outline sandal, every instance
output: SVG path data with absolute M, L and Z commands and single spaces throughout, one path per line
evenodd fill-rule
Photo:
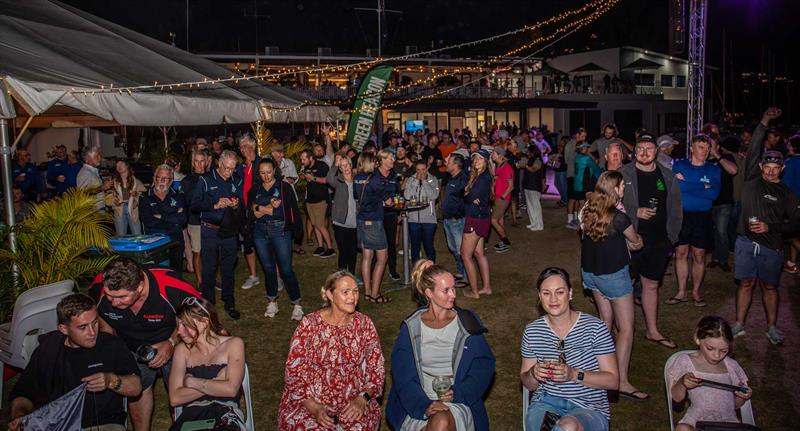
M 708 305 L 701 299 L 695 299 L 694 301 L 693 299 L 694 306 L 700 308 L 705 307 Z
M 378 296 L 370 298 L 370 301 L 377 304 L 381 304 L 388 303 L 392 301 L 392 298 L 379 294 Z
M 673 296 L 663 302 L 668 305 L 674 305 L 686 302 L 690 301 L 689 300 L 689 299 L 685 297 L 683 298 L 679 298 L 675 296 Z
M 364 295 L 365 299 L 366 299 L 373 303 L 376 303 L 376 298 L 369 294 L 365 293 Z
M 673 349 L 677 348 L 677 344 L 672 340 L 668 338 L 654 339 L 644 336 L 645 340 L 655 343 L 656 343 L 664 347 L 669 349 Z
M 800 271 L 800 269 L 797 264 L 791 264 L 791 266 L 788 262 L 784 264 L 784 266 L 783 271 L 790 274 L 798 274 Z
M 297 250 L 293 250 L 293 252 L 299 255 L 304 255 L 306 252 L 302 249 L 295 249 Z
M 620 391 L 622 390 L 618 391 L 619 395 L 635 400 L 645 400 L 650 398 L 650 395 L 642 391 L 638 390 L 631 392 Z

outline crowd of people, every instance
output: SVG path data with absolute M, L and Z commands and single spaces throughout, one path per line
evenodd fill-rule
M 677 292 L 665 304 L 705 307 L 702 292 L 706 267 L 731 271 L 730 254 L 738 284 L 735 321 L 730 325 L 716 316 L 701 319 L 694 338 L 701 351 L 679 359 L 670 373 L 673 399 L 693 401 L 680 426 L 690 430 L 697 421 L 736 418 L 732 411 L 752 395 L 745 374 L 727 354 L 733 338 L 743 335 L 753 290 L 758 284 L 764 300 L 770 343 L 782 344 L 785 338 L 776 324 L 780 272 L 796 273 L 800 225 L 800 135 L 782 141 L 770 124 L 781 112 L 771 107 L 753 131 L 743 131 L 739 137 L 723 137 L 712 123 L 688 143 L 689 157 L 672 160 L 675 139 L 638 130 L 633 144 L 622 140 L 614 124 L 604 126 L 601 138 L 589 144 L 584 128 L 550 146 L 540 130 L 496 128 L 487 133 L 462 130 L 404 134 L 391 128 L 359 150 L 343 143 L 336 149 L 328 134 L 300 154 L 300 171 L 277 142 L 261 157 L 251 136 L 242 135 L 235 150 L 200 138 L 190 144 L 191 174 L 182 175 L 177 157 L 156 167 L 150 187 L 145 187 L 125 160 L 116 161 L 114 178 L 103 180 L 98 171 L 102 156 L 97 149 L 86 150 L 80 170 L 68 161 L 51 161 L 55 190 L 83 187 L 98 191 L 98 209 L 113 211 L 117 234 L 163 233 L 180 245 L 170 253 L 170 268 L 143 266 L 126 257 L 114 261 L 95 279 L 88 296 L 73 295 L 58 305 L 59 331 L 39 347 L 12 395 L 12 419 L 16 419 L 83 382 L 106 398 L 107 410 L 88 403 L 84 406 L 84 425 L 124 426 L 123 397 L 135 430 L 149 430 L 154 404 L 153 384 L 160 373 L 167 384 L 170 405 L 183 407 L 173 429 L 191 421 L 211 420 L 221 429 L 244 429 L 238 396 L 244 374 L 244 342 L 221 327 L 215 306 L 218 289 L 227 315 L 237 321 L 235 269 L 239 250 L 244 254 L 248 276 L 240 288 L 249 289 L 260 283 L 257 263 L 264 274 L 267 319 L 277 316 L 279 290 L 285 290 L 293 307 L 291 318 L 300 322 L 290 343 L 278 419 L 278 429 L 379 429 L 385 373 L 380 340 L 370 318 L 357 310 L 362 285 L 365 299 L 379 305 L 393 300 L 380 290 L 386 273 L 396 282 L 400 223 L 408 223 L 413 286 L 420 308 L 403 321 L 391 355 L 392 385 L 386 403 L 385 418 L 395 430 L 488 430 L 488 416 L 482 400 L 494 376 L 495 360 L 484 334 L 487 329 L 476 313 L 456 306 L 457 287 L 472 300 L 493 293 L 487 249 L 501 254 L 513 250 L 505 216 L 513 223 L 527 210 L 529 232 L 544 230 L 541 202 L 551 170 L 568 227 L 580 232 L 582 288 L 590 290 L 600 318 L 572 309 L 573 284 L 566 270 L 554 267 L 542 271 L 536 284 L 543 315 L 523 329 L 520 382 L 534 394 L 526 419 L 529 430 L 551 421 L 559 429 L 608 429 L 611 417 L 606 390 L 635 399 L 650 398 L 629 380 L 635 304 L 643 306 L 646 340 L 672 350 L 678 345 L 658 328 L 658 294 L 670 257 L 674 255 Z M 321 291 L 324 308 L 305 315 L 292 255 L 304 253 L 304 239 L 319 259 L 337 256 L 339 269 L 328 277 Z M 20 149 L 15 180 L 21 203 L 40 200 L 44 186 L 30 179 L 28 156 Z M 727 383 L 744 388 L 727 396 L 704 397 L 698 376 L 728 371 Z M 440 221 L 455 265 L 446 270 L 433 245 Z M 196 286 L 181 279 L 183 269 L 196 274 Z M 49 357 L 56 357 L 56 366 L 41 374 Z M 96 364 L 97 355 L 119 355 Z M 488 246 L 493 231 L 498 242 Z

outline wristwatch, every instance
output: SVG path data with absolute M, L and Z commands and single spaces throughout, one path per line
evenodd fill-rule
M 117 378 L 116 382 L 109 388 L 116 392 L 117 391 L 121 388 L 122 384 L 122 380 L 120 376 L 117 375 L 116 378 Z
M 362 391 L 359 395 L 364 398 L 367 402 L 371 401 L 372 397 L 370 394 L 365 391 Z
M 583 371 L 579 370 L 578 371 L 575 382 L 576 381 L 577 383 L 581 383 L 583 382 L 585 377 L 585 373 Z

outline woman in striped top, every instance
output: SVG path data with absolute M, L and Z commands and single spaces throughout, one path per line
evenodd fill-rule
M 543 421 L 555 415 L 559 429 L 604 431 L 609 429 L 610 412 L 606 390 L 618 390 L 619 380 L 614 342 L 607 328 L 602 321 L 593 316 L 571 309 L 572 290 L 568 273 L 560 268 L 551 267 L 544 270 L 537 280 L 538 295 L 544 316 L 526 325 L 521 344 L 522 363 L 520 377 L 525 388 L 535 392 L 532 403 L 527 410 L 526 424 L 527 430 L 540 430 Z

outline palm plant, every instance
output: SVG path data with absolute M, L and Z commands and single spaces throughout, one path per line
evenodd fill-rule
M 23 291 L 39 286 L 67 279 L 77 280 L 82 276 L 99 272 L 115 257 L 106 251 L 108 247 L 108 239 L 111 235 L 111 216 L 107 213 L 96 209 L 97 196 L 90 190 L 73 189 L 58 198 L 35 205 L 30 216 L 3 233 L 3 244 L 0 248 L 0 322 L 6 321 L 16 299 Z M 16 236 L 17 251 L 13 252 L 8 246 L 8 236 L 12 231 Z

